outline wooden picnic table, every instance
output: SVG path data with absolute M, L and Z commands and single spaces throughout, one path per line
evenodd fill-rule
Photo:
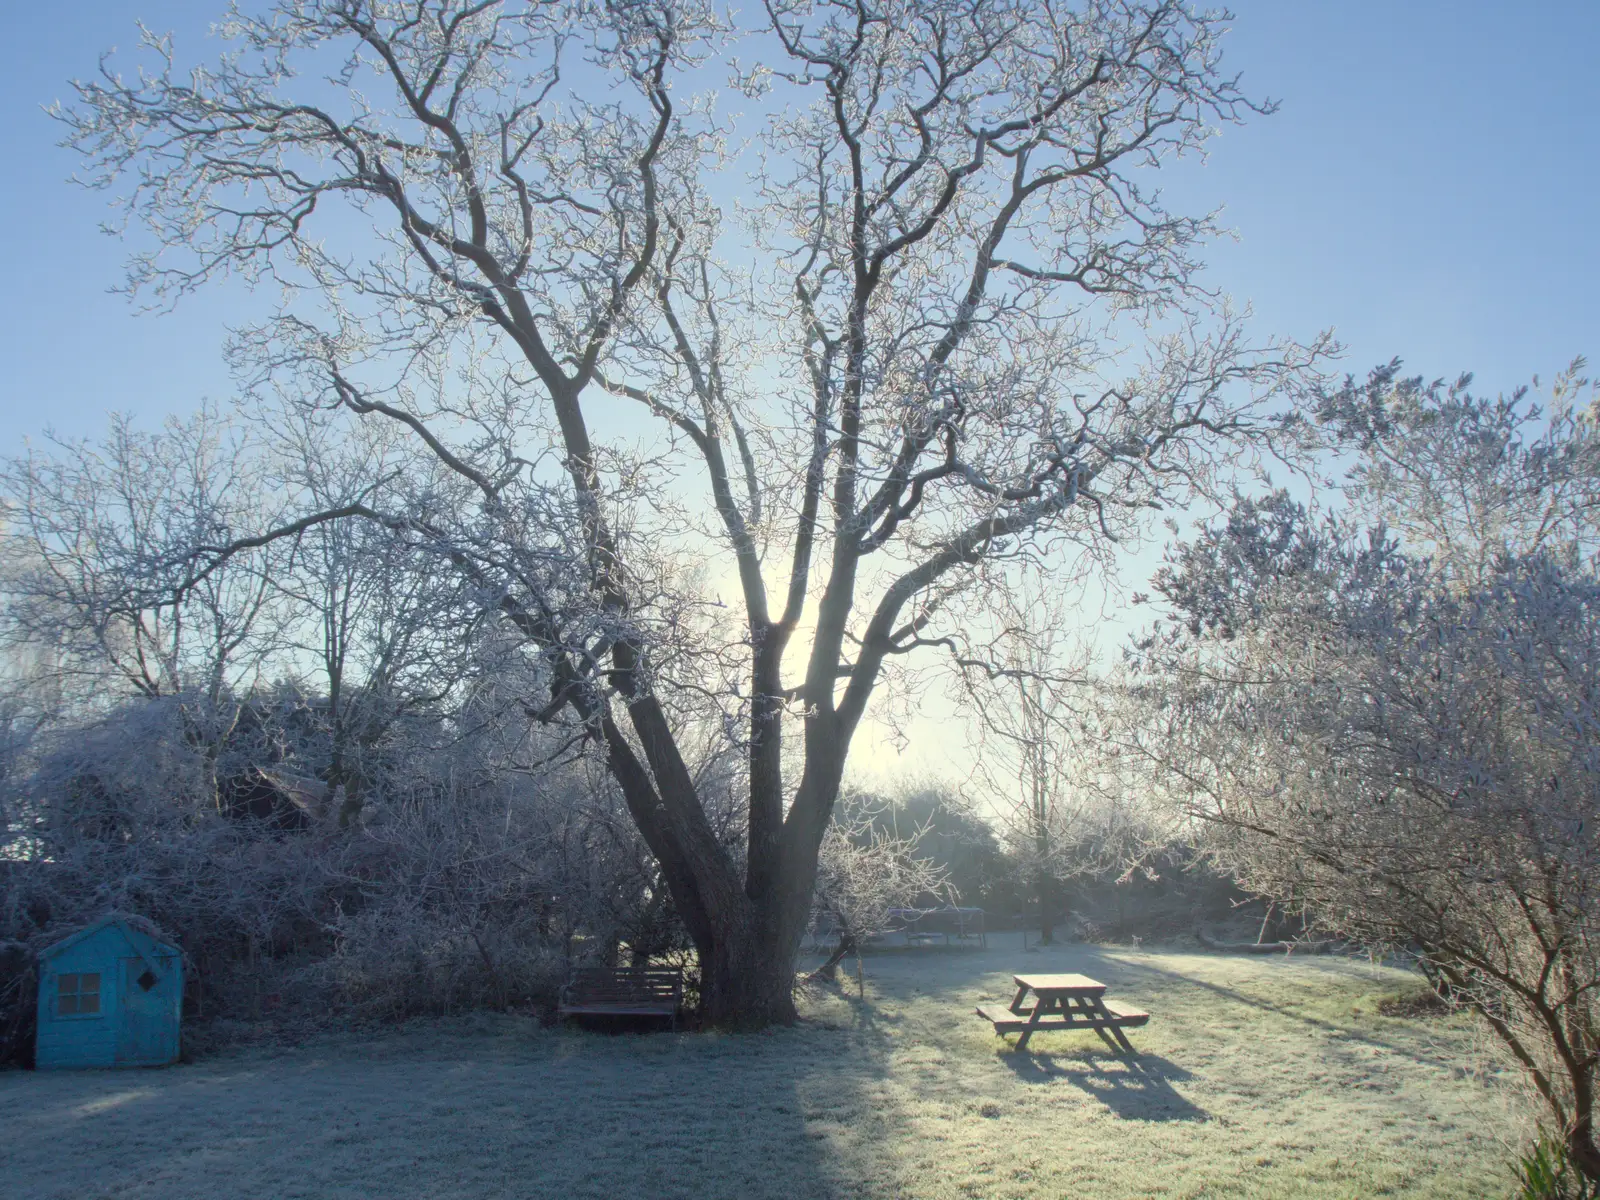
M 1079 974 L 1013 975 L 1018 991 L 1008 1008 L 983 1004 L 976 1008 L 977 1014 L 993 1023 L 996 1034 L 1021 1033 L 1015 1048 L 1024 1049 L 1033 1033 L 1042 1031 L 1092 1029 L 1114 1050 L 1135 1051 L 1122 1030 L 1127 1027 L 1143 1026 L 1149 1019 L 1149 1012 L 1105 999 L 1106 984 Z M 1030 991 L 1035 998 L 1032 1006 L 1024 1005 Z

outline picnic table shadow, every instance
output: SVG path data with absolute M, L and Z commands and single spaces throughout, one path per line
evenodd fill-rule
M 1022 1082 L 1030 1084 L 1069 1083 L 1098 1100 L 1121 1119 L 1156 1121 L 1202 1121 L 1210 1119 L 1210 1114 L 1177 1092 L 1172 1084 L 1193 1078 L 1189 1071 L 1161 1056 L 1142 1054 L 1135 1056 L 1113 1055 L 1096 1051 L 1042 1052 L 1015 1049 L 996 1054 Z

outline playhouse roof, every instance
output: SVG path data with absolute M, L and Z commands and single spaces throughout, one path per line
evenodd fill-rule
M 168 946 L 165 936 L 155 924 L 147 919 L 133 914 L 109 913 L 67 935 L 39 952 L 40 959 L 52 957 L 83 941 L 109 926 L 120 925 L 126 930 L 133 930 L 145 935 L 164 947 Z

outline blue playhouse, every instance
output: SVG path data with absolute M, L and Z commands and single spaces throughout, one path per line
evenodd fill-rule
M 108 915 L 41 951 L 35 1064 L 37 1069 L 158 1066 L 178 1060 L 183 979 L 181 951 L 161 941 L 153 926 L 137 919 Z

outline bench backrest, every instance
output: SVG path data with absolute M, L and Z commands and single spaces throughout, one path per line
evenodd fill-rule
M 681 1001 L 683 980 L 681 968 L 621 968 L 583 967 L 573 969 L 565 993 L 569 1003 L 593 1003 L 639 1001 Z
M 898 908 L 889 910 L 889 928 L 895 932 L 972 935 L 984 932 L 984 911 L 980 908 L 943 907 L 932 909 Z

